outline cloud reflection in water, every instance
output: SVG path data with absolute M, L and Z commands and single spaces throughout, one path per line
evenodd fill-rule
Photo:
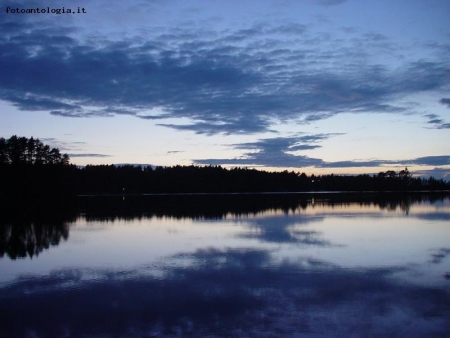
M 4 310 L 0 323 L 4 334 L 13 337 L 34 333 L 38 336 L 128 336 L 179 336 L 196 337 L 205 335 L 223 337 L 235 336 L 270 337 L 275 335 L 332 336 L 366 335 L 370 336 L 387 335 L 394 336 L 444 336 L 450 332 L 450 297 L 449 290 L 398 283 L 392 275 L 406 267 L 346 269 L 321 261 L 306 258 L 278 263 L 272 262 L 269 251 L 236 249 L 218 250 L 213 248 L 173 256 L 171 260 L 190 260 L 190 265 L 148 267 L 127 271 L 96 271 L 97 278 L 91 279 L 89 270 L 56 271 L 47 276 L 22 278 L 0 289 L 0 297 Z M 159 277 L 152 276 L 151 269 L 161 268 L 165 272 Z

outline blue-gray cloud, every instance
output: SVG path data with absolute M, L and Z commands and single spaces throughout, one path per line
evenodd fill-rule
M 260 165 L 274 167 L 298 167 L 321 166 L 324 162 L 320 159 L 312 158 L 295 153 L 301 151 L 314 149 L 320 147 L 319 142 L 331 137 L 340 134 L 317 134 L 315 135 L 309 135 L 289 137 L 279 137 L 267 139 L 263 139 L 255 142 L 236 144 L 232 147 L 236 149 L 244 149 L 248 151 L 242 158 L 220 159 L 200 159 L 193 161 L 198 164 L 218 164 L 241 165 Z
M 450 155 L 418 157 L 420 158 L 397 160 L 385 160 L 381 159 L 364 161 L 358 160 L 353 160 L 329 162 L 319 158 L 312 158 L 298 153 L 302 151 L 315 149 L 321 147 L 320 142 L 332 137 L 338 136 L 342 134 L 317 134 L 287 137 L 279 137 L 259 140 L 255 142 L 243 143 L 231 145 L 233 149 L 247 150 L 242 157 L 214 159 L 198 159 L 193 162 L 197 164 L 226 165 L 249 166 L 288 167 L 294 167 L 298 168 L 305 167 L 330 168 L 371 167 L 382 167 L 388 165 L 405 166 L 410 165 L 437 166 L 450 165 Z
M 447 105 L 448 108 L 450 108 L 450 98 L 442 98 L 440 101 L 441 104 L 446 105 Z
M 427 123 L 436 129 L 449 129 L 450 127 L 450 123 L 446 123 L 439 115 L 433 114 L 428 114 L 424 116 L 427 117 L 429 119 Z
M 179 130 L 190 130 L 208 135 L 217 134 L 254 133 L 271 130 L 270 119 L 308 123 L 345 112 L 380 112 L 403 113 L 406 108 L 392 104 L 392 99 L 421 91 L 440 89 L 450 81 L 445 75 L 450 67 L 446 59 L 405 61 L 403 66 L 394 70 L 384 65 L 366 61 L 374 54 L 387 53 L 395 55 L 397 47 L 382 35 L 369 33 L 351 37 L 337 48 L 334 37 L 316 33 L 307 25 L 290 23 L 254 25 L 241 29 L 208 32 L 201 29 L 159 29 L 144 37 L 133 37 L 115 41 L 99 36 L 83 39 L 76 35 L 76 29 L 52 26 L 47 22 L 34 22 L 2 15 L 0 23 L 7 33 L 0 40 L 0 98 L 23 110 L 46 110 L 55 115 L 67 117 L 113 116 L 119 114 L 134 115 L 143 119 L 188 118 L 191 123 L 181 124 L 161 121 L 160 125 Z M 319 1 L 323 5 L 334 5 L 343 1 Z M 154 115 L 145 113 L 154 107 L 160 112 Z M 448 128 L 448 124 L 442 123 L 438 128 Z
M 411 164 L 422 165 L 440 166 L 445 165 L 450 165 L 450 156 L 446 155 L 444 156 L 431 156 L 421 157 L 407 161 L 411 163 Z

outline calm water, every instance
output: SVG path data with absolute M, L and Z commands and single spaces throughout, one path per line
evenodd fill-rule
M 389 196 L 307 195 L 236 195 L 232 196 L 124 197 L 80 198 L 74 206 L 42 206 L 24 210 L 6 210 L 1 220 L 0 297 L 0 337 L 7 337 L 366 337 L 450 337 L 450 198 L 442 195 Z

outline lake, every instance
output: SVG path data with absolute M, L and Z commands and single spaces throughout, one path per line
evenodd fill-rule
M 1 252 L 0 265 L 0 337 L 365 337 L 450 337 L 450 196 L 443 194 L 286 194 L 172 195 L 80 197 L 70 203 L 43 203 L 31 206 L 7 206 L 0 217 Z

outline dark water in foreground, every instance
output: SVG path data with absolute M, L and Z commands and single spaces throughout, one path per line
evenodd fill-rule
M 0 337 L 366 337 L 450 337 L 450 197 L 440 195 L 388 196 L 308 195 L 236 195 L 232 196 L 125 197 L 81 198 L 73 205 L 10 209 L 5 210 L 0 219 Z

